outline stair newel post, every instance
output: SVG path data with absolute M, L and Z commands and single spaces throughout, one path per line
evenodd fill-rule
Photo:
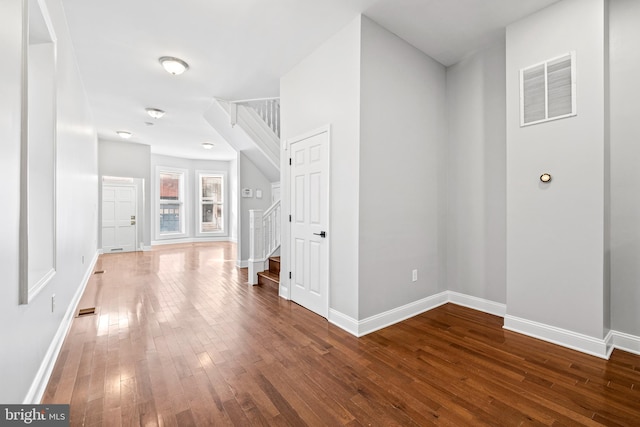
M 257 273 L 264 271 L 264 257 L 263 212 L 262 210 L 249 210 L 250 218 L 250 254 L 248 262 L 248 283 L 255 286 L 258 282 L 258 278 Z

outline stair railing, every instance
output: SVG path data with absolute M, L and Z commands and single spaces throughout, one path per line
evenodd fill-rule
M 281 225 L 281 205 L 279 200 L 266 210 L 250 210 L 250 254 L 248 262 L 248 275 L 249 283 L 253 285 L 258 283 L 257 273 L 261 272 L 265 270 L 265 261 L 280 247 Z
M 280 137 L 280 99 L 276 97 L 272 98 L 264 98 L 234 101 L 231 103 L 248 106 L 254 110 L 271 129 L 278 138 Z

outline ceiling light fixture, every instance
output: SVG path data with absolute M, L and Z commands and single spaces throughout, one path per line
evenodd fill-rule
M 210 150 L 216 145 L 210 142 L 205 142 L 201 144 L 204 149 Z
M 153 108 L 146 108 L 145 110 L 149 116 L 155 119 L 158 119 L 165 115 L 165 111 L 159 109 Z
M 189 68 L 189 65 L 184 61 L 178 58 L 174 57 L 167 56 L 159 57 L 159 61 L 163 67 L 166 71 L 173 75 L 180 75 Z
M 116 131 L 116 134 L 122 138 L 124 139 L 128 139 L 132 137 L 132 133 L 128 131 L 124 131 L 123 130 L 119 131 Z

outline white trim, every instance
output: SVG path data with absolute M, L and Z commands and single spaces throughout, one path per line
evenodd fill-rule
M 218 237 L 209 237 L 187 238 L 166 239 L 160 240 L 155 240 L 151 242 L 151 246 L 158 246 L 175 244 L 190 243 L 220 242 L 221 241 L 230 241 L 229 237 L 223 236 Z
M 39 404 L 44 394 L 66 336 L 70 328 L 78 305 L 94 269 L 100 252 L 96 251 L 92 260 L 87 269 L 80 285 L 73 296 L 62 320 L 53 338 L 28 391 L 23 401 L 23 404 Z
M 600 339 L 564 329 L 509 315 L 506 315 L 504 319 L 504 329 L 519 333 L 546 341 L 608 360 L 610 351 L 607 347 L 606 339 Z
M 393 325 L 407 319 L 445 304 L 448 302 L 448 292 L 445 291 L 422 299 L 358 321 L 334 309 L 329 309 L 329 321 L 337 326 L 354 335 L 360 337 L 383 328 Z
M 500 317 L 505 317 L 506 313 L 506 304 L 499 303 L 492 301 L 456 292 L 452 291 L 448 291 L 448 301 L 454 304 L 470 308 Z
M 346 331 L 354 336 L 359 337 L 358 331 L 359 329 L 359 322 L 355 319 L 340 312 L 334 309 L 329 308 L 329 316 L 327 320 L 331 323 Z
M 150 246 L 141 246 L 141 250 L 144 251 L 150 251 L 152 250 L 152 246 L 148 245 Z
M 279 293 L 279 297 L 280 297 L 286 300 L 290 300 L 289 294 L 290 295 L 288 287 L 284 284 L 283 277 L 283 273 L 281 269 L 280 278 Z
M 236 266 L 239 268 L 248 268 L 249 264 L 248 265 L 249 261 L 247 260 L 237 260 L 236 262 Z
M 636 336 L 629 334 L 617 331 L 611 331 L 610 334 L 612 339 L 612 343 L 613 347 L 633 354 L 640 355 L 640 336 Z

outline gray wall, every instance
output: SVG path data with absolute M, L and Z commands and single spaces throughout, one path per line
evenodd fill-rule
M 611 121 L 611 212 L 612 216 L 611 255 L 612 277 L 611 302 L 612 329 L 640 337 L 640 191 L 640 120 L 638 120 L 638 100 L 640 92 L 640 81 L 637 74 L 640 69 L 640 3 L 636 0 L 616 0 L 610 2 L 610 72 L 611 82 L 610 89 Z
M 239 201 L 241 218 L 240 233 L 241 238 L 238 242 L 238 250 L 239 256 L 238 261 L 244 264 L 249 259 L 250 251 L 250 220 L 249 210 L 254 210 L 259 209 L 264 211 L 270 207 L 271 203 L 271 183 L 268 179 L 246 155 L 240 152 L 239 157 L 239 170 L 240 174 L 239 189 L 246 188 L 252 189 L 253 193 L 251 198 L 240 197 Z M 258 199 L 256 196 L 256 189 L 262 190 L 262 198 Z
M 446 235 L 447 288 L 452 291 L 500 303 L 506 303 L 506 168 L 505 42 L 503 37 L 490 47 L 469 56 L 447 69 L 446 78 L 448 133 L 447 139 L 446 186 L 447 190 Z
M 445 240 L 444 195 L 446 122 L 445 101 L 445 67 L 369 19 L 362 17 L 361 46 L 359 193 L 359 295 L 359 320 L 411 303 L 446 289 L 444 270 Z M 412 269 L 418 269 L 418 282 L 412 282 Z
M 330 256 L 329 303 L 331 308 L 353 318 L 358 319 L 358 248 L 359 150 L 360 36 L 360 17 L 358 17 L 281 78 L 281 108 L 282 138 L 285 141 L 330 124 L 330 217 L 329 232 Z M 289 211 L 289 200 L 288 151 L 281 156 L 282 186 L 282 224 L 286 224 L 288 220 L 285 216 Z M 282 271 L 288 271 L 289 238 L 288 227 L 283 227 L 282 240 Z
M 62 6 L 60 0 L 47 0 L 47 4 L 57 38 L 57 245 L 57 271 L 50 283 L 27 305 L 18 306 L 18 277 L 20 150 L 21 5 L 19 1 L 0 1 L 0 54 L 4 60 L 0 72 L 0 163 L 7 183 L 3 193 L 5 208 L 0 210 L 0 270 L 3 274 L 0 289 L 0 403 L 22 403 L 71 302 L 89 270 L 97 249 L 97 187 L 97 138 L 90 111 L 77 69 Z M 56 294 L 56 310 L 52 312 L 50 298 Z
M 564 0 L 508 27 L 506 39 L 507 128 L 507 315 L 565 329 L 603 339 L 604 309 L 605 157 L 605 3 L 601 0 Z M 521 128 L 519 124 L 519 70 L 523 68 L 572 51 L 576 52 L 577 74 L 577 116 Z M 551 183 L 542 185 L 538 178 L 545 171 L 554 176 Z
M 143 180 L 144 188 L 140 189 L 138 197 L 144 196 L 144 204 L 139 203 L 138 210 L 143 219 L 137 223 L 142 226 L 142 239 L 144 246 L 149 247 L 151 243 L 152 230 L 151 225 L 151 189 L 152 181 L 150 155 L 150 146 L 141 144 L 126 142 L 106 140 L 100 139 L 98 145 L 99 173 L 100 179 L 104 176 L 135 178 Z M 99 231 L 99 248 L 102 244 L 101 239 L 101 231 Z M 101 191 L 102 185 L 100 181 L 99 189 L 100 191 L 99 196 L 101 201 Z M 101 210 L 99 213 L 99 224 L 101 224 Z

